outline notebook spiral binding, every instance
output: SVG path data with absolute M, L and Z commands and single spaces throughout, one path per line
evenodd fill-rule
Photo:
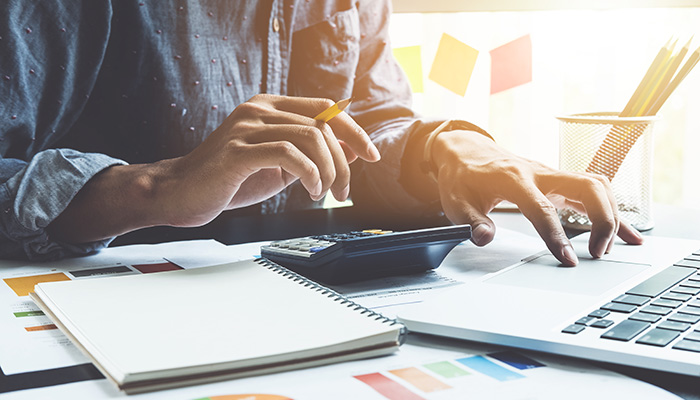
M 400 326 L 400 335 L 399 340 L 400 344 L 404 343 L 408 332 L 406 327 L 402 323 L 390 318 L 386 317 L 379 313 L 373 311 L 347 298 L 343 295 L 331 289 L 321 285 L 301 275 L 265 258 L 258 258 L 255 262 L 291 280 L 311 289 L 315 290 L 341 304 L 360 312 L 360 313 L 383 323 L 387 323 Z

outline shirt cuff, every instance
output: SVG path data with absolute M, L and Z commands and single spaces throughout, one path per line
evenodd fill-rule
M 104 169 L 114 165 L 125 165 L 125 162 L 102 154 L 92 153 L 83 153 L 69 149 L 53 149 L 37 153 L 26 166 L 0 186 L 0 234 L 6 237 L 0 239 L 0 256 L 7 258 L 28 258 L 32 260 L 45 260 L 93 253 L 109 244 L 113 238 L 90 243 L 78 244 L 63 243 L 52 239 L 45 229 L 55 218 L 63 212 L 78 192 L 91 178 Z

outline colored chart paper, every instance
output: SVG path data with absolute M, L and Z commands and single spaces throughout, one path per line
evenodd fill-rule
M 500 352 L 488 354 L 489 357 L 496 359 L 513 367 L 520 370 L 524 370 L 536 368 L 545 366 L 541 363 L 523 355 L 512 351 L 503 351 Z
M 451 91 L 461 96 L 465 95 L 478 55 L 478 51 L 462 42 L 447 34 L 443 34 L 429 74 L 430 79 Z
M 411 46 L 409 47 L 393 48 L 393 54 L 395 58 L 400 65 L 407 76 L 413 93 L 423 93 L 423 77 L 421 55 L 421 46 Z
M 360 375 L 353 377 L 366 384 L 385 397 L 390 400 L 425 400 L 424 398 L 414 393 L 399 383 L 379 373 L 369 373 L 371 374 Z
M 417 388 L 426 393 L 434 392 L 452 388 L 449 385 L 414 367 L 398 369 L 388 371 L 396 376 L 404 380 L 412 383 Z
M 530 35 L 526 35 L 490 51 L 491 61 L 491 95 L 532 81 L 532 43 Z
M 13 278 L 7 278 L 2 280 L 19 296 L 27 296 L 34 291 L 34 286 L 39 283 L 47 282 L 64 281 L 70 280 L 71 279 L 62 272 L 49 274 L 28 276 Z
M 474 370 L 482 374 L 503 382 L 506 381 L 524 378 L 524 376 L 515 372 L 498 365 L 482 356 L 474 356 L 458 359 L 457 361 Z
M 265 394 L 241 394 L 237 395 L 220 395 L 197 399 L 195 400 L 293 400 L 290 398 L 285 396 Z
M 169 262 L 164 263 L 150 264 L 137 265 L 133 265 L 137 270 L 144 274 L 171 271 L 183 269 L 183 268 L 173 263 Z

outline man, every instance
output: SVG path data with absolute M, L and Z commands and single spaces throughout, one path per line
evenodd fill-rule
M 390 12 L 389 1 L 314 0 L 220 1 L 137 1 L 80 0 L 53 2 L 9 0 L 0 13 L 0 74 L 4 77 L 0 89 L 0 183 L 0 255 L 8 257 L 48 258 L 90 253 L 109 243 L 112 237 L 142 227 L 165 225 L 185 227 L 203 225 L 224 211 L 253 205 L 256 212 L 271 213 L 313 206 L 329 190 L 342 201 L 352 191 L 353 201 L 404 213 L 431 212 L 438 204 L 452 222 L 472 224 L 474 243 L 484 245 L 492 241 L 496 228 L 486 214 L 503 199 L 513 202 L 530 219 L 552 253 L 566 266 L 578 262 L 557 218 L 554 205 L 586 211 L 593 223 L 589 250 L 595 258 L 610 250 L 616 233 L 628 243 L 642 243 L 637 231 L 620 222 L 609 183 L 599 176 L 560 172 L 504 151 L 484 131 L 464 121 L 435 121 L 420 119 L 410 110 L 410 93 L 406 80 L 391 55 L 387 29 Z M 355 99 L 349 111 L 324 124 L 311 118 L 337 100 L 351 96 Z M 359 157 L 351 175 L 348 165 Z

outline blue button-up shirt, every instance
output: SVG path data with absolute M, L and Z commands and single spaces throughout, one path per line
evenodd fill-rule
M 369 198 L 377 207 L 386 206 L 408 210 L 422 205 L 399 184 L 401 159 L 407 138 L 415 132 L 429 130 L 438 123 L 418 120 L 410 108 L 411 94 L 406 79 L 392 57 L 388 39 L 389 1 L 197 0 L 65 0 L 61 1 L 7 0 L 0 5 L 0 237 L 0 257 L 52 258 L 93 252 L 110 241 L 77 245 L 62 243 L 49 236 L 46 229 L 90 178 L 109 166 L 128 163 L 145 163 L 184 155 L 201 143 L 237 105 L 260 93 L 340 99 L 355 97 L 349 112 L 370 135 L 383 156 L 377 164 L 353 164 L 353 199 Z M 315 206 L 297 183 L 261 204 L 260 211 L 270 213 Z

